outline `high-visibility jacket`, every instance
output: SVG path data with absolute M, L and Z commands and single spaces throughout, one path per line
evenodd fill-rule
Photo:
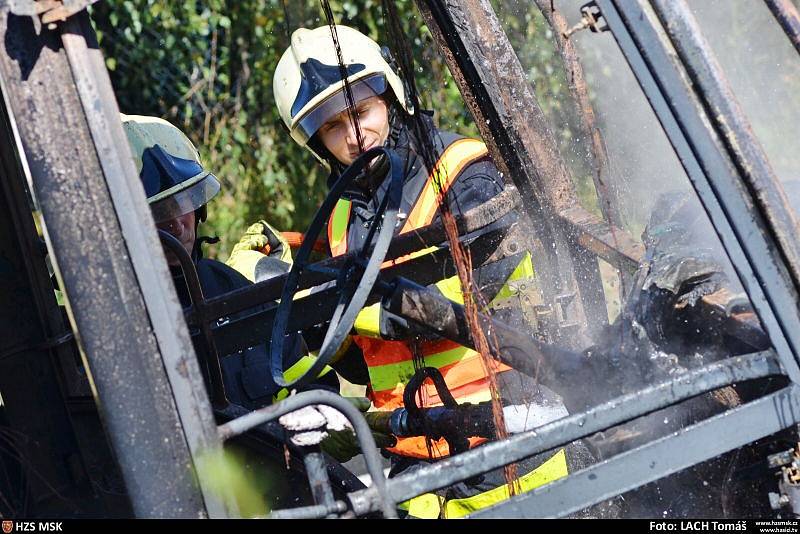
M 447 498 L 439 493 L 449 492 L 427 493 L 398 504 L 398 508 L 407 511 L 409 515 L 415 518 L 428 519 L 444 518 L 449 519 L 461 518 L 479 510 L 489 507 L 510 498 L 510 492 L 501 475 L 497 471 L 489 474 L 493 475 L 494 487 L 487 490 L 470 492 L 470 495 L 456 498 Z M 567 449 L 562 449 L 540 463 L 527 460 L 517 466 L 526 470 L 516 479 L 515 486 L 516 492 L 520 495 L 568 475 Z M 525 469 L 532 463 L 539 463 L 538 467 L 531 469 Z M 462 490 L 467 487 L 462 485 Z
M 357 320 L 355 341 L 363 353 L 369 372 L 370 383 L 368 394 L 376 408 L 383 411 L 390 411 L 403 405 L 403 390 L 415 371 L 411 345 L 405 341 L 381 340 L 378 325 L 379 303 L 363 309 Z M 457 403 L 490 401 L 488 374 L 481 357 L 476 351 L 448 340 L 420 341 L 419 348 L 427 366 L 438 368 Z M 476 161 L 487 157 L 487 147 L 479 140 L 460 138 L 449 144 L 443 152 L 417 197 L 399 234 L 406 233 L 430 224 L 434 220 L 441 199 L 463 170 Z M 341 199 L 337 204 L 328 222 L 328 237 L 332 256 L 345 254 L 348 249 L 348 237 L 352 205 L 349 199 Z M 425 437 L 399 438 L 397 446 L 388 450 L 400 455 L 421 458 L 430 458 Z M 444 296 L 456 302 L 463 303 L 459 280 L 454 277 L 439 281 L 436 286 Z M 530 256 L 526 253 L 511 274 L 510 280 L 534 276 Z M 423 385 L 423 406 L 442 405 L 433 385 Z M 448 444 L 443 440 L 433 443 L 432 452 L 434 458 L 449 455 Z M 494 371 L 502 372 L 511 368 L 496 362 Z M 480 438 L 470 438 L 470 447 L 486 441 Z M 426 249 L 410 256 L 423 254 L 433 249 Z M 407 260 L 408 256 L 388 263 L 395 263 Z M 511 291 L 507 285 L 499 293 Z

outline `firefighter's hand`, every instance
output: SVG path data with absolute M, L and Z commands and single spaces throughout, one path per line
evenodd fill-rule
M 262 220 L 250 226 L 240 240 L 233 248 L 226 264 L 243 275 L 252 282 L 258 282 L 282 274 L 291 268 L 292 260 L 290 248 L 281 233 Z
M 327 405 L 310 405 L 284 415 L 278 419 L 279 424 L 285 429 L 288 439 L 295 445 L 304 447 L 318 445 L 332 433 L 347 430 L 352 427 L 346 417 L 337 410 Z
M 346 429 L 341 431 L 332 431 L 320 444 L 320 448 L 326 453 L 341 463 L 346 462 L 362 452 L 355 434 L 352 430 Z M 391 435 L 373 431 L 372 434 L 378 448 L 382 448 L 391 447 L 396 445 L 396 438 Z
M 361 452 L 355 434 L 350 429 L 344 429 L 346 430 L 329 432 L 327 437 L 320 443 L 320 449 L 341 463 L 348 461 Z
M 340 462 L 347 462 L 362 451 L 354 432 L 349 428 L 340 430 L 334 431 L 329 431 L 327 437 L 322 440 L 320 447 L 323 451 L 335 459 Z M 396 445 L 396 440 L 393 436 L 373 430 L 372 433 L 378 448 L 384 448 Z M 367 398 L 355 397 L 346 399 L 355 405 L 362 412 L 366 412 L 369 408 L 371 403 Z
M 256 251 L 291 264 L 291 251 L 288 243 L 282 234 L 264 220 L 260 220 L 249 227 L 238 242 L 233 248 L 232 255 L 238 252 L 247 251 Z

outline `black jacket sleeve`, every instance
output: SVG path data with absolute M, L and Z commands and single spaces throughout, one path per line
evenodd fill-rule
M 471 209 L 483 204 L 504 190 L 503 180 L 498 170 L 492 161 L 487 157 L 470 164 L 460 175 L 450 187 L 450 204 L 454 214 L 464 213 Z
M 268 340 L 233 354 L 220 355 L 223 380 L 228 398 L 232 402 L 248 408 L 257 408 L 271 403 L 273 396 L 281 389 L 272 379 L 269 363 Z M 196 265 L 201 284 L 206 298 L 214 297 L 252 284 L 249 280 L 228 266 L 214 260 L 202 259 Z M 287 343 L 284 349 L 283 361 L 285 369 L 297 362 L 306 354 L 306 346 L 302 338 L 296 337 L 293 343 Z M 316 380 L 302 389 L 327 389 L 338 392 L 339 386 L 335 373 L 329 373 L 323 377 Z M 241 314 L 236 314 L 231 319 L 237 319 Z

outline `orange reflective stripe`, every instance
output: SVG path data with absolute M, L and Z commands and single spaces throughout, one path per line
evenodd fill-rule
M 448 387 L 454 397 L 459 403 L 470 402 L 475 403 L 490 400 L 488 377 L 484 377 L 457 387 Z M 368 396 L 378 411 L 390 411 L 403 406 L 403 395 L 405 384 L 397 383 L 394 388 L 380 391 L 369 390 Z M 427 384 L 423 390 L 423 405 L 427 407 L 443 405 L 434 387 Z M 501 365 L 496 371 L 505 371 L 511 368 Z
M 398 438 L 396 447 L 388 448 L 387 450 L 396 454 L 423 459 L 434 458 L 440 458 L 449 456 L 449 447 L 445 439 L 433 440 L 431 451 L 432 455 L 429 455 L 425 438 L 423 437 L 411 437 L 409 438 Z M 469 440 L 469 449 L 488 441 L 484 438 L 472 437 L 467 439 Z
M 399 383 L 394 390 L 389 390 L 378 392 L 368 391 L 367 396 L 372 400 L 375 407 L 378 411 L 390 411 L 403 406 L 403 399 L 404 385 Z M 478 403 L 491 400 L 491 396 L 488 386 L 488 380 L 485 379 L 475 383 L 463 386 L 456 391 L 451 392 L 460 404 L 467 403 Z M 425 397 L 424 404 L 427 407 L 443 405 L 437 394 L 434 398 Z M 423 392 L 427 395 L 427 387 Z
M 351 207 L 351 202 L 345 199 L 339 199 L 329 219 L 327 229 L 329 246 L 333 257 L 345 254 L 347 250 L 347 232 Z
M 464 168 L 476 160 L 485 156 L 488 150 L 483 142 L 473 139 L 460 139 L 446 148 L 428 178 L 424 187 L 400 233 L 405 233 L 432 223 L 442 197 Z M 434 251 L 438 247 L 434 246 L 408 254 L 392 260 L 387 260 L 382 264 L 382 268 L 393 266 Z M 440 193 L 438 184 L 441 184 L 442 188 Z M 434 178 L 438 175 L 438 183 Z
M 485 376 L 477 353 L 464 347 L 459 348 L 423 358 L 425 366 L 437 368 L 444 377 L 449 389 L 479 380 Z M 394 390 L 398 384 L 406 384 L 415 375 L 415 365 L 411 359 L 400 363 L 381 366 L 369 366 L 370 381 L 374 391 Z
M 386 341 L 365 336 L 355 336 L 355 341 L 361 349 L 370 374 L 370 381 L 375 392 L 394 389 L 396 385 L 407 382 L 415 373 L 412 353 L 407 345 L 401 341 Z M 434 343 L 422 343 L 421 353 L 427 366 L 435 367 L 441 371 L 451 389 L 487 376 L 481 359 L 476 351 L 449 341 L 442 340 Z M 498 362 L 493 362 L 495 371 L 508 368 Z
M 356 335 L 352 338 L 361 350 L 369 367 L 390 364 L 411 360 L 413 357 L 407 344 L 402 341 L 388 341 L 372 337 Z
M 474 401 L 474 396 L 483 390 L 488 391 L 488 376 L 480 355 L 474 351 L 462 347 L 463 357 L 458 361 L 444 365 L 437 365 L 437 359 L 443 362 L 451 361 L 452 356 L 459 357 L 458 351 L 451 351 L 425 358 L 425 364 L 439 369 L 451 393 L 458 402 L 466 402 L 469 396 Z M 414 365 L 411 361 L 377 367 L 369 367 L 372 399 L 377 410 L 390 410 L 402 405 L 402 398 L 405 385 L 414 374 Z M 426 407 L 440 405 L 441 401 L 433 385 L 426 382 L 422 388 L 423 400 L 422 405 Z M 511 368 L 499 362 L 493 362 L 494 372 L 503 372 Z
M 447 191 L 463 169 L 478 159 L 484 157 L 488 152 L 486 145 L 477 139 L 464 138 L 456 141 L 447 147 L 435 165 L 401 232 L 405 233 L 430 224 L 433 220 L 442 197 Z
M 389 341 L 371 337 L 363 336 L 354 336 L 354 340 L 359 346 L 367 358 L 367 364 L 372 367 L 400 363 L 413 360 L 413 356 L 406 342 L 402 341 Z M 429 356 L 462 347 L 458 343 L 444 339 L 422 343 L 420 348 L 422 356 Z
M 480 382 L 481 388 L 488 387 L 488 376 L 482 360 L 478 352 L 470 355 L 467 359 L 442 369 L 441 370 L 450 391 L 457 400 L 461 400 L 462 396 L 470 395 L 479 391 L 476 387 Z M 431 383 L 425 383 L 425 387 L 429 405 L 437 404 L 441 402 L 436 391 L 435 386 Z M 493 365 L 495 372 L 503 371 L 511 368 L 498 362 Z

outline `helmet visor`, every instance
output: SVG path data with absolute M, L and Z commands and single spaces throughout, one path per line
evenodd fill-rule
M 177 191 L 167 190 L 149 199 L 152 214 L 156 223 L 165 222 L 198 209 L 208 203 L 220 190 L 220 183 L 212 173 L 204 172 L 177 185 L 184 187 Z
M 308 112 L 298 122 L 296 126 L 295 137 L 303 143 L 307 142 L 319 129 L 325 122 L 347 108 L 347 104 L 343 88 L 324 100 Z M 387 88 L 386 78 L 383 74 L 377 73 L 356 81 L 350 85 L 355 103 L 371 97 L 383 94 Z

